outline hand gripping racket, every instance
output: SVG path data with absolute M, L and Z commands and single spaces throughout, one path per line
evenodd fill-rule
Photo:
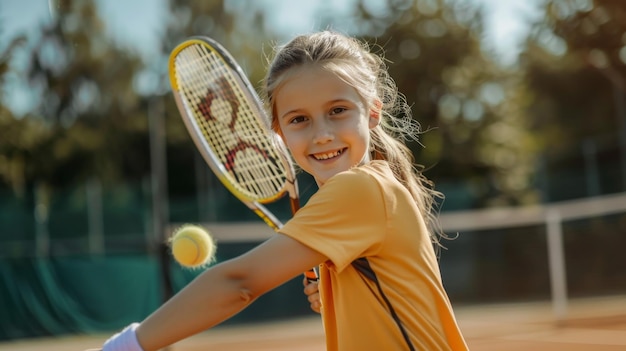
M 299 195 L 294 168 L 286 153 L 285 147 L 279 139 L 272 136 L 272 132 L 260 101 L 246 75 L 229 53 L 218 43 L 211 38 L 196 36 L 188 39 L 177 46 L 170 55 L 169 64 L 169 74 L 174 97 L 182 119 L 197 148 L 211 169 L 229 191 L 266 222 L 274 230 L 281 228 L 282 224 L 273 214 L 262 205 L 276 201 L 285 195 L 289 195 L 292 213 L 299 209 Z M 310 282 L 318 279 L 314 268 L 304 274 Z

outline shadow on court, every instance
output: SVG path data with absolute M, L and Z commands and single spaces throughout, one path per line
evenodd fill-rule
M 523 351 L 531 350 L 550 351 L 557 350 L 580 351 L 584 350 L 603 351 L 626 350 L 626 295 L 607 297 L 569 300 L 567 317 L 561 321 L 555 320 L 550 302 L 470 306 L 456 307 L 456 313 L 461 327 L 472 351 Z M 255 324 L 219 327 L 182 341 L 171 347 L 166 351 L 203 351 L 207 350 L 248 351 L 285 351 L 289 350 L 310 351 L 325 351 L 322 326 L 319 318 L 313 315 L 311 317 Z M 81 351 L 87 348 L 98 347 L 108 335 L 93 335 L 56 338 L 46 338 L 0 343 L 0 351 Z

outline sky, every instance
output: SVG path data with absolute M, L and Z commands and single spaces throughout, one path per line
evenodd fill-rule
M 158 49 L 159 34 L 163 32 L 165 26 L 162 24 L 166 15 L 166 0 L 93 0 L 105 21 L 107 28 L 112 36 L 126 43 L 139 44 L 145 48 L 144 54 L 147 56 Z M 42 23 L 49 23 L 56 14 L 54 10 L 58 0 L 0 0 L 0 49 L 4 48 L 9 39 L 20 33 L 28 33 L 28 35 L 37 36 L 37 32 Z
M 504 63 L 511 63 L 515 61 L 520 51 L 522 42 L 529 30 L 529 24 L 540 15 L 539 8 L 539 0 L 472 0 L 482 6 L 486 9 L 485 18 L 487 31 L 485 37 L 486 46 L 493 47 Z
M 111 36 L 121 45 L 139 47 L 141 55 L 148 61 L 159 52 L 159 37 L 165 27 L 164 22 L 167 17 L 167 0 L 94 0 Z M 486 31 L 483 42 L 505 65 L 514 63 L 520 50 L 520 45 L 528 30 L 528 25 L 540 12 L 535 8 L 540 0 L 455 0 L 472 2 L 484 7 Z M 42 23 L 48 23 L 52 21 L 57 0 L 0 0 L 0 51 L 4 49 L 13 37 L 24 33 L 35 40 L 39 34 L 38 31 Z M 338 12 L 348 9 L 351 0 L 334 1 L 330 0 L 300 0 L 294 1 L 272 0 L 256 0 L 255 4 L 277 19 L 275 23 L 281 32 L 287 34 L 310 30 L 316 27 L 318 19 L 310 15 L 319 4 L 335 3 Z M 10 95 L 8 102 L 17 116 L 25 113 L 32 98 L 20 88 L 2 92 Z M 233 9 L 244 9 L 249 3 L 238 0 L 229 0 L 229 6 Z M 15 58 L 11 69 L 21 70 L 26 63 Z M 9 84 L 21 85 L 14 77 L 8 76 Z

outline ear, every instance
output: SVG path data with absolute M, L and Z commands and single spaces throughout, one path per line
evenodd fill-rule
M 369 128 L 371 129 L 379 125 L 380 121 L 381 114 L 382 108 L 382 103 L 380 100 L 376 99 L 373 103 L 370 109 L 369 118 Z

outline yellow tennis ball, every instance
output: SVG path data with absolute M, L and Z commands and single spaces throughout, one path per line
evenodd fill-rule
M 172 253 L 176 261 L 182 266 L 190 268 L 198 268 L 206 265 L 210 263 L 214 260 L 216 251 L 216 244 L 208 231 L 201 227 L 196 225 L 184 225 L 174 232 L 170 242 Z

